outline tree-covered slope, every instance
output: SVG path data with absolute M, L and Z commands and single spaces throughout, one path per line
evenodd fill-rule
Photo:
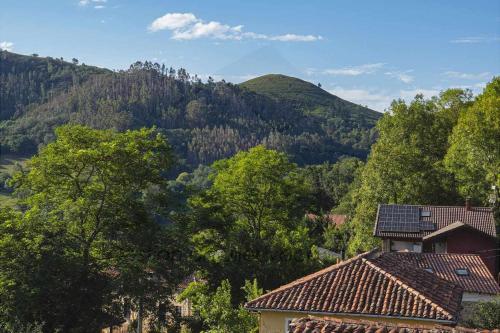
M 39 146 L 52 141 L 55 127 L 68 123 L 76 123 L 98 128 L 113 128 L 120 130 L 156 126 L 166 134 L 180 160 L 189 169 L 200 164 L 208 164 L 259 144 L 286 152 L 299 164 L 314 164 L 335 160 L 344 155 L 365 157 L 375 137 L 374 125 L 380 114 L 342 100 L 304 81 L 288 78 L 295 83 L 294 89 L 285 94 L 281 82 L 270 82 L 264 91 L 256 91 L 245 84 L 241 86 L 223 82 L 203 82 L 196 77 L 192 77 L 183 69 L 176 70 L 148 62 L 133 64 L 129 70 L 117 72 L 46 58 L 30 57 L 2 52 L 2 81 L 9 82 L 8 88 L 2 90 L 2 100 L 13 101 L 1 105 L 1 112 L 7 116 L 0 123 L 0 141 L 2 151 L 17 154 L 35 153 Z M 49 86 L 51 93 L 41 93 Z M 282 96 L 275 94 L 282 90 Z M 11 112 L 13 104 L 16 111 Z
M 239 85 L 251 91 L 268 96 L 280 101 L 286 101 L 298 107 L 306 110 L 323 109 L 329 110 L 338 115 L 347 113 L 353 118 L 368 121 L 375 121 L 381 117 L 380 113 L 367 108 L 342 99 L 332 94 L 309 82 L 300 79 L 279 74 L 269 74 L 246 81 Z
M 0 120 L 9 118 L 23 114 L 29 105 L 46 102 L 53 97 L 75 85 L 83 82 L 93 75 L 107 73 L 108 70 L 82 64 L 78 66 L 76 59 L 72 64 L 61 59 L 57 59 L 49 57 L 27 56 L 0 50 Z

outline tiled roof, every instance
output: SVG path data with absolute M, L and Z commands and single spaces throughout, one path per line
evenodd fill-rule
M 460 327 L 450 327 L 439 325 L 420 325 L 396 324 L 398 325 L 367 321 L 343 321 L 331 319 L 309 318 L 295 319 L 290 325 L 288 333 L 376 333 L 396 333 L 400 332 L 409 333 L 472 333 L 485 332 L 500 333 L 500 329 L 492 330 L 483 330 Z
M 339 226 L 345 223 L 347 219 L 347 215 L 337 214 L 326 214 L 322 216 L 322 218 L 329 222 L 330 226 L 331 225 Z M 310 213 L 305 215 L 307 218 L 313 221 L 315 221 L 321 217 L 315 214 Z
M 380 230 L 379 225 L 380 216 L 377 216 L 374 232 L 374 236 L 385 237 L 393 237 L 419 239 L 436 231 L 457 222 L 461 222 L 467 226 L 480 231 L 492 237 L 496 237 L 495 223 L 493 213 L 490 208 L 482 207 L 472 207 L 469 211 L 463 206 L 433 206 L 423 205 L 419 206 L 405 205 L 379 205 L 379 211 L 381 206 L 390 206 L 398 208 L 413 207 L 417 207 L 422 211 L 430 212 L 430 216 L 420 216 L 420 223 L 433 223 L 435 226 L 435 230 L 420 230 L 417 232 L 409 232 L 411 227 L 409 226 L 408 232 L 402 231 L 395 232 L 393 231 Z
M 346 314 L 361 314 L 373 316 L 400 317 L 449 321 L 456 321 L 460 309 L 463 290 L 460 286 L 437 277 L 431 273 L 421 269 L 417 269 L 401 261 L 390 258 L 386 260 L 377 260 L 378 256 L 375 252 L 371 251 L 324 269 L 283 286 L 247 303 L 245 307 L 250 310 L 256 310 L 260 311 L 271 310 L 329 314 L 341 313 Z
M 387 257 L 392 257 L 398 260 L 405 261 L 416 267 L 423 268 L 432 268 L 435 274 L 439 277 L 457 284 L 461 286 L 465 291 L 474 293 L 495 294 L 500 294 L 500 288 L 498 284 L 479 255 L 467 254 L 454 254 L 448 253 L 444 254 L 426 253 L 392 252 L 394 253 L 385 253 L 377 260 L 382 260 Z M 461 276 L 457 275 L 456 270 L 465 268 L 469 271 L 469 275 L 465 276 Z

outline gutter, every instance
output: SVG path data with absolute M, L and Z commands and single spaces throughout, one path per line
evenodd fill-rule
M 394 319 L 407 320 L 424 321 L 429 322 L 447 324 L 457 324 L 457 320 L 451 320 L 433 319 L 413 317 L 395 316 L 378 315 L 370 314 L 344 313 L 340 312 L 336 313 L 316 311 L 296 310 L 268 309 L 260 308 L 249 308 L 245 307 L 245 309 L 249 311 L 258 313 L 263 312 L 278 312 L 282 313 L 287 312 L 292 312 L 309 314 L 314 315 L 342 316 L 359 317 L 382 318 Z

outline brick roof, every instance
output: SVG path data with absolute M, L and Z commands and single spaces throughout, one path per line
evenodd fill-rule
M 457 222 L 461 222 L 468 227 L 475 229 L 491 237 L 496 237 L 495 223 L 493 213 L 491 209 L 486 207 L 472 207 L 470 211 L 463 206 L 439 206 L 419 205 L 415 206 L 411 205 L 379 205 L 379 211 L 381 206 L 390 206 L 398 208 L 413 207 L 417 207 L 422 211 L 426 211 L 430 212 L 430 216 L 420 216 L 420 222 L 435 223 L 436 230 L 420 230 L 417 232 L 407 232 L 403 231 L 399 232 L 387 231 L 380 230 L 379 225 L 380 216 L 377 215 L 377 220 L 375 224 L 374 232 L 374 236 L 419 239 L 436 231 Z M 412 228 L 409 226 L 408 231 Z
M 321 218 L 325 219 L 331 225 L 339 226 L 345 223 L 347 219 L 347 215 L 337 214 L 326 214 L 321 217 L 315 214 L 310 213 L 305 215 L 307 218 L 313 221 L 315 221 Z
M 402 261 L 389 257 L 384 260 L 376 260 L 379 256 L 375 251 L 371 251 L 334 265 L 285 285 L 245 304 L 246 309 L 260 311 L 286 311 L 331 314 L 339 313 L 348 314 L 362 314 L 371 316 L 402 317 L 417 319 L 426 319 L 455 322 L 460 309 L 463 290 L 460 286 L 437 277 L 433 274 L 421 269 L 416 269 Z
M 457 284 L 461 286 L 467 292 L 487 294 L 500 294 L 500 288 L 498 284 L 479 255 L 469 254 L 454 254 L 448 253 L 444 254 L 426 253 L 392 252 L 394 253 L 385 253 L 377 260 L 382 260 L 387 257 L 392 257 L 407 262 L 416 267 L 423 268 L 432 268 L 435 274 L 439 277 Z M 456 270 L 461 268 L 465 268 L 469 271 L 469 275 L 465 276 L 461 276 L 457 275 Z
M 493 330 L 473 329 L 461 327 L 450 327 L 439 325 L 425 325 L 391 324 L 368 321 L 344 321 L 332 319 L 310 318 L 302 318 L 294 320 L 290 325 L 288 333 L 376 333 L 388 333 L 392 332 L 417 333 L 472 333 L 485 332 L 500 333 L 499 329 Z

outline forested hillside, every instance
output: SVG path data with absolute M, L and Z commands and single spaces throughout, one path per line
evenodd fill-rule
M 197 76 L 192 77 L 183 69 L 176 70 L 148 62 L 137 62 L 126 71 L 115 72 L 79 64 L 75 58 L 71 64 L 59 59 L 22 56 L 1 51 L 1 106 L 0 141 L 3 153 L 34 154 L 40 145 L 45 145 L 54 139 L 54 128 L 65 123 L 78 123 L 100 129 L 111 128 L 122 130 L 156 126 L 166 135 L 181 163 L 180 169 L 191 169 L 199 164 L 208 164 L 259 144 L 288 153 L 294 161 L 302 165 L 334 161 L 344 155 L 364 158 L 375 138 L 374 126 L 379 113 L 340 99 L 313 85 L 294 78 L 285 77 L 260 85 L 254 80 L 240 86 L 225 82 L 201 81 Z

